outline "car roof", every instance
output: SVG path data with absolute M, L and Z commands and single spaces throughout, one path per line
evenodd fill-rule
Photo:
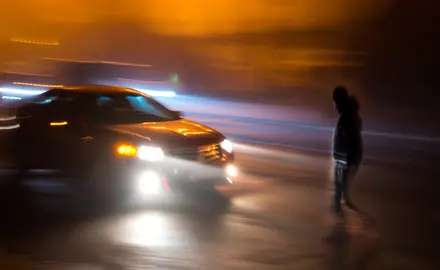
M 129 88 L 114 86 L 92 85 L 87 85 L 83 86 L 66 86 L 54 88 L 48 91 L 75 92 L 73 93 L 95 94 L 140 94 L 144 95 L 142 92 Z

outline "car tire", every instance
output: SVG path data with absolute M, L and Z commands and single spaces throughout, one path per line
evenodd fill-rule
M 112 176 L 110 164 L 104 159 L 94 159 L 97 161 L 87 165 L 87 168 L 80 169 L 86 173 L 78 176 L 78 179 L 74 189 L 74 204 L 82 211 L 105 211 L 109 210 L 115 206 L 116 199 L 115 192 L 112 187 Z

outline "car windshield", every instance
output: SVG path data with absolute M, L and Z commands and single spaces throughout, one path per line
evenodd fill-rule
M 165 107 L 153 99 L 149 97 L 141 95 L 131 94 L 128 95 L 122 94 L 116 95 L 101 95 L 94 98 L 94 104 L 90 104 L 95 108 L 97 116 L 100 116 L 99 119 L 106 121 L 123 123 L 136 122 L 146 122 L 169 121 L 176 120 L 177 118 L 176 114 Z
M 49 91 L 32 100 L 32 104 L 38 104 L 46 109 L 41 108 L 48 113 L 61 115 L 71 115 L 72 117 L 85 118 L 93 122 L 104 124 L 123 124 L 147 122 L 156 122 L 171 121 L 179 119 L 178 115 L 155 100 L 142 94 L 130 93 L 84 93 L 61 91 Z M 52 108 L 52 110 L 47 109 Z

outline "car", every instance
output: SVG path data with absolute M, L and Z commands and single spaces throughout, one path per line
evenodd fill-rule
M 12 149 L 18 166 L 18 179 L 36 192 L 49 193 L 76 194 L 78 199 L 91 198 L 114 201 L 133 199 L 141 201 L 198 190 L 213 190 L 219 186 L 233 185 L 237 172 L 234 162 L 234 151 L 232 142 L 219 132 L 207 126 L 184 118 L 181 112 L 171 110 L 144 93 L 128 88 L 90 85 L 90 86 L 65 87 L 48 90 L 23 104 L 17 109 L 16 116 L 19 126 L 15 132 Z

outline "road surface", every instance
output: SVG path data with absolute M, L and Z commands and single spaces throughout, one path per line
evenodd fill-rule
M 237 148 L 238 162 L 241 168 L 241 177 L 233 187 L 219 191 L 232 200 L 228 208 L 194 202 L 180 207 L 163 207 L 92 216 L 53 214 L 49 216 L 35 215 L 29 223 L 18 226 L 14 235 L 4 236 L 0 258 L 0 269 L 181 269 L 365 269 L 439 269 L 439 263 L 435 258 L 436 243 L 434 237 L 440 223 L 437 213 L 432 206 L 435 202 L 439 185 L 436 181 L 437 172 L 431 169 L 385 164 L 375 161 L 367 160 L 357 176 L 353 195 L 357 204 L 377 219 L 376 229 L 363 232 L 359 231 L 359 222 L 350 214 L 349 225 L 350 239 L 340 243 L 329 243 L 322 240 L 332 231 L 334 220 L 329 213 L 329 198 L 331 190 L 329 160 L 326 154 L 258 145 L 240 144 Z

